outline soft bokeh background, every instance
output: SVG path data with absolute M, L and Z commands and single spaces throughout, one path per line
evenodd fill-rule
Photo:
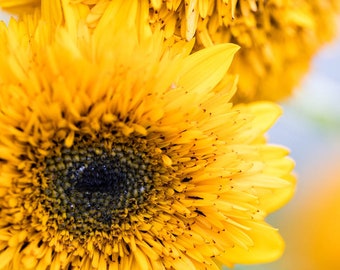
M 340 269 L 340 29 L 338 38 L 332 43 L 325 46 L 315 57 L 312 63 L 310 72 L 306 75 L 294 97 L 282 103 L 285 112 L 269 133 L 270 142 L 284 145 L 291 149 L 291 155 L 296 162 L 296 170 L 299 180 L 296 195 L 287 206 L 270 216 L 268 221 L 280 230 L 286 242 L 286 251 L 282 258 L 273 263 L 253 266 L 236 266 L 234 270 L 333 270 Z M 0 12 L 0 19 L 8 22 L 8 16 Z
M 322 48 L 312 61 L 310 70 L 303 79 L 294 96 L 288 100 L 282 103 L 285 112 L 268 134 L 270 142 L 284 145 L 291 149 L 291 155 L 296 162 L 296 173 L 298 177 L 297 190 L 295 196 L 284 208 L 273 214 L 268 218 L 269 222 L 279 229 L 286 242 L 286 249 L 282 258 L 273 263 L 251 266 L 236 266 L 234 270 L 335 270 L 340 269 L 340 19 L 338 25 L 339 30 L 336 40 Z

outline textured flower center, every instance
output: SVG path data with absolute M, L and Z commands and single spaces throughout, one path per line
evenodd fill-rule
M 142 196 L 145 190 L 145 186 L 144 179 L 142 179 L 136 170 L 140 167 L 138 162 L 133 164 L 137 166 L 129 166 L 132 164 L 125 164 L 126 160 L 124 159 L 113 158 L 105 154 L 103 156 L 94 158 L 91 163 L 85 163 L 75 170 L 70 172 L 70 177 L 75 179 L 76 185 L 72 191 L 78 192 L 93 196 L 98 193 L 98 194 L 111 197 L 114 202 L 113 207 L 117 210 L 125 207 L 131 197 L 142 199 Z M 68 189 L 69 193 L 70 189 Z
M 136 144 L 115 144 L 108 149 L 102 145 L 84 147 L 81 143 L 71 148 L 63 148 L 59 155 L 48 157 L 45 162 L 46 166 L 45 173 L 48 187 L 43 191 L 47 198 L 44 204 L 51 216 L 58 215 L 58 220 L 58 229 L 66 229 L 76 234 L 82 234 L 91 231 L 110 231 L 112 225 L 117 224 L 129 223 L 131 215 L 144 211 L 150 196 L 155 192 L 156 174 L 162 168 L 160 156 L 147 149 L 147 145 L 140 142 Z

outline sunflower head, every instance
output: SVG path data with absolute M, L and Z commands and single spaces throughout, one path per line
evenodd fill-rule
M 308 69 L 311 59 L 320 48 L 334 37 L 336 32 L 336 25 L 335 21 L 340 11 L 339 1 L 331 0 L 296 1 L 292 0 L 284 1 L 256 1 L 252 0 L 242 1 L 204 0 L 200 1 L 150 1 L 150 24 L 163 27 L 167 37 L 190 40 L 195 37 L 196 41 L 195 50 L 226 42 L 230 42 L 240 45 L 241 49 L 231 67 L 231 72 L 240 75 L 238 90 L 232 102 L 247 102 L 257 100 L 281 100 L 290 96 Z
M 234 106 L 229 102 L 235 91 L 236 79 L 226 73 L 238 46 L 230 44 L 217 45 L 189 55 L 194 44 L 181 41 L 170 47 L 164 41 L 164 32 L 157 30 L 151 36 L 148 24 L 141 18 L 136 2 L 111 1 L 93 30 L 82 18 L 82 10 L 63 2 L 58 17 L 49 18 L 56 3 L 34 13 L 0 26 L 0 92 L 0 221 L 0 269 L 119 269 L 218 268 L 218 264 L 251 263 L 275 260 L 282 253 L 283 243 L 279 233 L 263 221 L 267 214 L 281 207 L 292 195 L 295 180 L 291 173 L 294 163 L 287 157 L 287 150 L 266 144 L 264 134 L 280 113 L 280 109 L 272 103 L 258 103 Z
M 231 68 L 232 73 L 240 74 L 241 79 L 233 102 L 240 102 L 258 100 L 281 100 L 291 95 L 303 76 L 307 72 L 311 59 L 323 44 L 335 36 L 335 19 L 340 10 L 340 6 L 337 0 L 293 1 L 263 1 L 237 1 L 208 0 L 198 1 L 148 1 L 144 0 L 138 2 L 138 8 L 141 12 L 138 18 L 150 24 L 153 30 L 162 28 L 166 38 L 172 42 L 180 40 L 190 40 L 195 37 L 196 43 L 195 50 L 221 43 L 230 42 L 240 45 L 241 49 Z M 64 4 L 68 2 L 80 10 L 81 17 L 90 28 L 95 28 L 111 1 L 107 0 L 97 1 L 73 0 L 71 1 L 52 1 Z M 41 5 L 42 9 L 50 5 L 51 1 L 27 0 L 23 1 L 16 1 L 0 0 L 0 6 L 7 10 L 21 14 L 30 11 L 35 7 Z M 52 17 L 58 16 L 58 8 L 55 7 Z
M 27 12 L 32 12 L 34 9 L 35 8 L 40 6 L 41 0 L 22 0 L 18 1 L 4 0 L 0 0 L 0 6 L 5 10 L 13 13 L 17 13 L 21 14 Z

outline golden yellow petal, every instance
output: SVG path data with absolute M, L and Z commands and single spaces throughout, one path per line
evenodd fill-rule
M 180 73 L 177 85 L 185 89 L 189 92 L 194 91 L 198 93 L 206 91 L 211 89 L 215 87 L 223 77 L 226 73 L 232 61 L 234 55 L 238 49 L 238 46 L 231 44 L 222 44 L 217 46 L 216 46 L 199 51 L 192 55 L 188 57 L 186 61 L 182 64 Z M 217 65 L 219 68 L 215 68 Z
M 253 240 L 253 245 L 249 246 L 248 248 L 244 248 L 240 246 L 235 246 L 227 250 L 224 254 L 216 258 L 221 261 L 225 260 L 235 263 L 246 264 L 253 264 L 263 262 L 271 262 L 278 259 L 282 254 L 284 250 L 284 243 L 282 238 L 277 231 L 271 228 L 266 229 L 257 227 L 253 227 L 247 234 Z M 232 259 L 237 257 L 237 261 Z M 265 243 L 265 245 L 262 244 Z

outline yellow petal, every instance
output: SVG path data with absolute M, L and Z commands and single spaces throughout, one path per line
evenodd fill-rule
M 221 261 L 225 260 L 229 262 L 237 263 L 242 264 L 249 264 L 269 262 L 273 261 L 279 258 L 282 254 L 284 250 L 284 242 L 278 231 L 268 226 L 262 227 L 254 224 L 250 226 L 253 228 L 249 231 L 247 233 L 254 243 L 253 245 L 247 249 L 237 246 L 227 250 L 221 257 Z M 220 260 L 220 257 L 217 258 Z
M 195 91 L 199 92 L 214 88 L 221 80 L 226 73 L 232 61 L 234 55 L 239 48 L 237 45 L 231 44 L 221 44 L 197 52 L 189 56 L 184 62 L 182 67 L 177 85 L 184 88 L 189 92 L 191 91 Z
M 296 179 L 296 177 L 292 175 L 287 175 L 287 176 L 283 178 L 289 183 L 289 185 L 285 187 L 278 189 L 274 189 L 269 192 L 271 193 L 264 194 L 261 196 L 260 205 L 259 207 L 268 213 L 271 213 L 275 211 L 283 206 L 292 198 L 295 193 Z

